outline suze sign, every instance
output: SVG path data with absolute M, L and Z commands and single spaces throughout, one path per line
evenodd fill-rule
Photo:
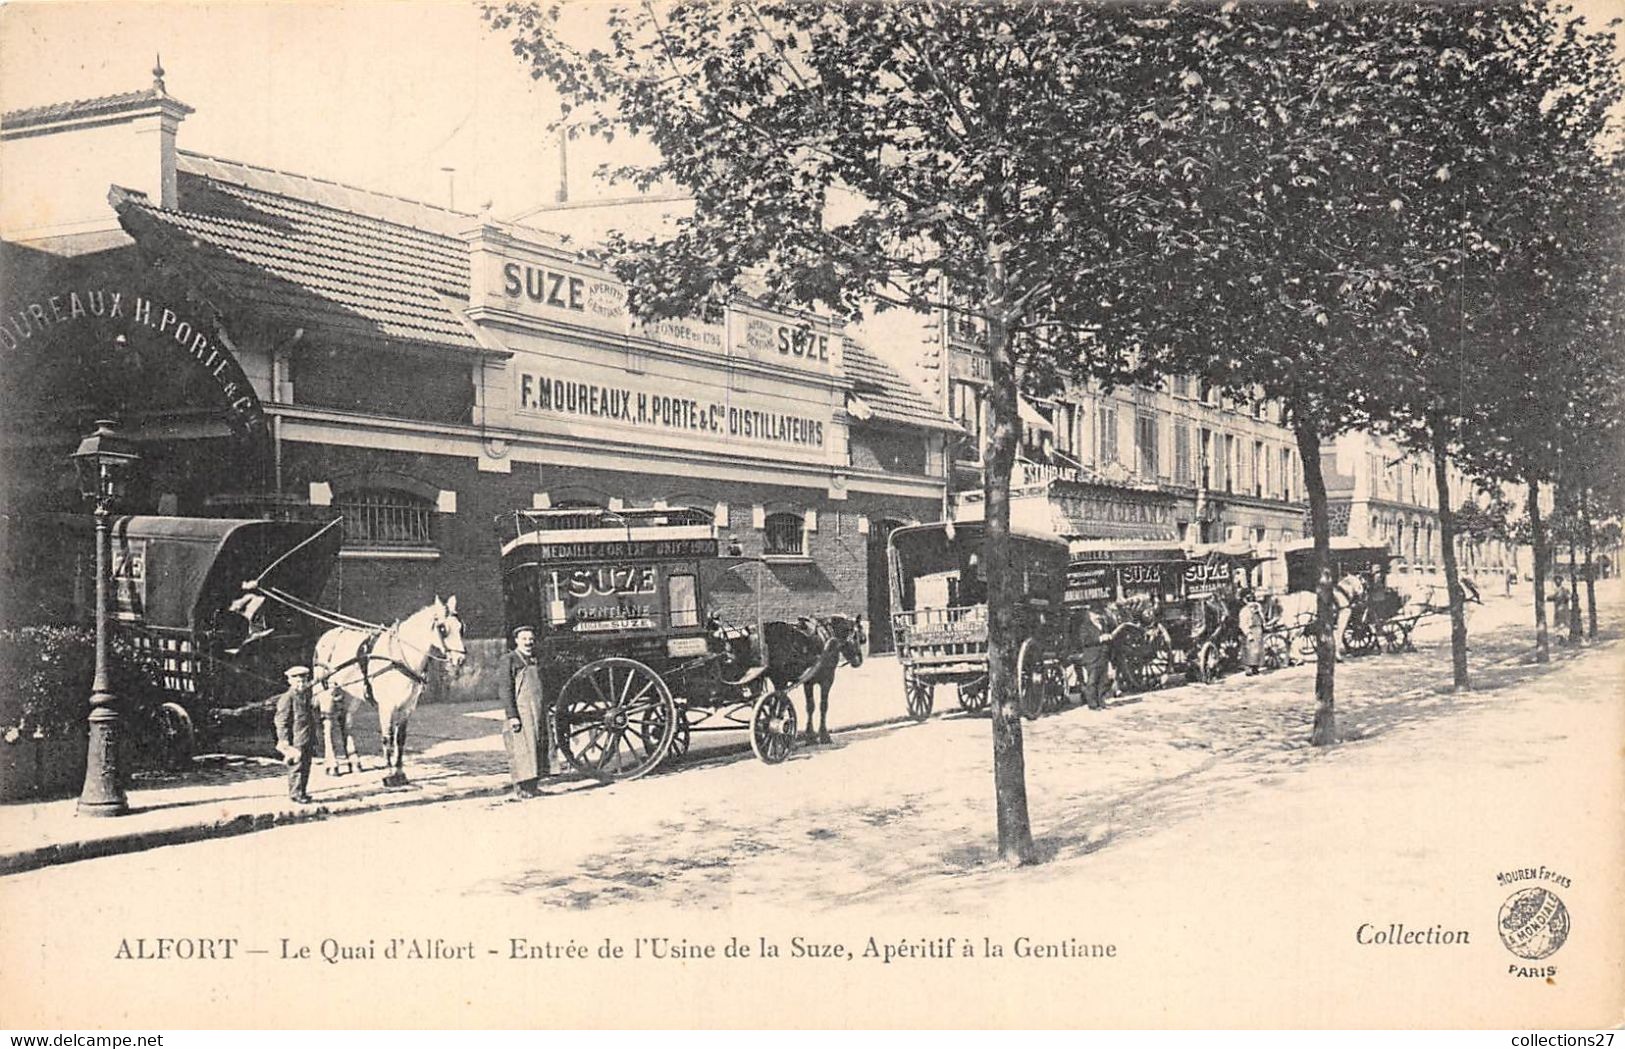
M 621 564 L 550 571 L 550 618 L 554 624 L 567 624 L 575 632 L 602 632 L 656 629 L 659 614 L 657 594 L 657 574 L 655 566 Z
M 513 298 L 523 297 L 536 304 L 584 313 L 587 308 L 587 280 L 583 277 L 547 269 L 542 267 L 511 261 L 504 264 L 502 268 L 504 294 Z

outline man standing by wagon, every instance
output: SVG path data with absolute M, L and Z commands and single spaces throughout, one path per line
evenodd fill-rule
M 1104 705 L 1108 659 L 1108 651 L 1104 617 L 1099 609 L 1091 605 L 1085 608 L 1077 623 L 1077 666 L 1083 677 L 1082 688 L 1082 700 L 1089 709 L 1102 709 Z
M 498 689 L 505 706 L 504 741 L 509 758 L 513 787 L 512 800 L 537 797 L 539 777 L 547 773 L 548 746 L 542 685 L 535 655 L 536 631 L 528 625 L 517 627 L 513 632 L 514 649 L 504 656 Z
M 310 804 L 313 800 L 306 790 L 316 742 L 317 714 L 311 702 L 311 669 L 304 666 L 293 666 L 285 672 L 289 687 L 277 697 L 274 718 L 277 748 L 290 768 L 289 781 L 289 798 L 297 804 Z
M 1263 608 L 1252 589 L 1244 589 L 1240 595 L 1242 603 L 1238 615 L 1238 630 L 1241 636 L 1243 662 L 1246 668 L 1246 674 L 1250 676 L 1258 674 L 1263 661 L 1264 651 L 1265 616 Z

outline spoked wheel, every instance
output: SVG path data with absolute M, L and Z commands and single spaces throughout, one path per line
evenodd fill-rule
M 957 683 L 956 687 L 958 703 L 961 709 L 968 713 L 976 713 L 986 710 L 988 705 L 988 680 L 985 674 L 970 680 Z
M 796 735 L 797 718 L 794 704 L 787 692 L 775 690 L 760 696 L 753 709 L 751 724 L 751 739 L 753 751 L 760 760 L 768 764 L 777 764 L 787 759 L 793 749 Z
M 1281 633 L 1271 633 L 1266 635 L 1263 646 L 1263 668 L 1270 670 L 1282 669 L 1290 664 L 1290 641 Z
M 1150 689 L 1161 688 L 1166 678 L 1173 673 L 1173 655 L 1159 635 L 1149 639 L 1141 669 L 1142 680 L 1145 688 Z
M 1042 652 L 1035 639 L 1029 638 L 1022 642 L 1017 658 L 1017 680 L 1020 691 L 1019 697 L 1021 715 L 1029 720 L 1035 720 L 1045 711 L 1046 691 L 1046 675 Z
M 1063 667 L 1059 663 L 1050 662 L 1045 665 L 1043 676 L 1043 708 L 1045 713 L 1056 713 L 1064 710 L 1068 705 L 1067 683 Z
M 910 717 L 917 721 L 923 721 L 929 717 L 932 711 L 934 699 L 934 683 L 920 678 L 911 670 L 905 672 L 905 687 L 907 711 Z
M 555 705 L 559 747 L 575 770 L 605 782 L 635 779 L 656 767 L 670 749 L 680 717 L 670 691 L 659 675 L 639 661 L 617 657 L 596 660 L 577 670 L 563 685 Z
M 1314 618 L 1299 622 L 1292 640 L 1292 650 L 1301 662 L 1309 662 L 1318 658 L 1317 635 L 1318 628 Z
M 691 732 L 686 715 L 686 708 L 679 706 L 676 711 L 677 715 L 669 746 L 663 760 L 667 762 L 675 762 L 681 760 L 688 752 L 691 740 Z M 640 729 L 644 736 L 645 745 L 652 749 L 665 732 L 665 717 L 658 715 L 649 717 Z
M 1196 668 L 1199 679 L 1203 683 L 1211 683 L 1218 680 L 1222 661 L 1218 646 L 1212 642 L 1205 642 L 1198 651 Z
M 1412 649 L 1410 638 L 1411 627 L 1407 624 L 1396 621 L 1384 622 L 1382 629 L 1383 644 L 1386 652 L 1394 654 Z
M 1370 654 L 1378 649 L 1380 643 L 1377 636 L 1365 622 L 1350 622 L 1345 628 L 1342 638 L 1344 650 L 1348 655 L 1355 656 Z

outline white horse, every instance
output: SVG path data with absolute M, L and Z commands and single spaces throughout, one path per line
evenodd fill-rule
M 1318 598 L 1315 590 L 1305 591 L 1294 591 L 1276 596 L 1272 601 L 1275 616 L 1266 627 L 1271 629 L 1283 627 L 1293 628 L 1291 645 L 1288 651 L 1289 661 L 1301 661 L 1311 654 L 1314 624 L 1318 617 Z M 1333 588 L 1334 618 L 1334 645 L 1340 645 L 1349 621 L 1351 606 L 1358 603 L 1365 595 L 1367 587 L 1366 579 L 1358 574 L 1350 574 L 1339 581 Z
M 456 670 L 467 658 L 454 596 L 442 602 L 437 596 L 433 603 L 386 628 L 373 631 L 340 627 L 327 631 L 316 643 L 313 666 L 317 688 L 314 697 L 324 723 L 326 765 L 330 774 L 337 774 L 338 762 L 334 753 L 333 724 L 339 723 L 348 761 L 361 768 L 354 741 L 348 729 L 349 719 L 364 701 L 377 706 L 386 769 L 390 770 L 383 781 L 386 786 L 401 786 L 408 782 L 403 770 L 404 744 L 408 720 L 415 709 L 424 684 L 424 673 L 431 658 L 442 659 Z

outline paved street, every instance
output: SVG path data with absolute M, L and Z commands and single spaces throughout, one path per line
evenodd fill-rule
M 987 721 L 957 716 L 853 732 L 773 768 L 737 755 L 611 787 L 578 789 L 521 805 L 482 798 L 366 815 L 41 870 L 0 880 L 0 909 L 13 917 L 0 970 L 62 983 L 147 937 L 237 938 L 232 966 L 120 962 L 101 1007 L 133 1024 L 182 999 L 195 1021 L 285 1017 L 244 989 L 274 969 L 284 994 L 305 992 L 311 1023 L 339 1021 L 383 979 L 411 979 L 412 995 L 391 999 L 391 1025 L 441 1016 L 458 1001 L 490 1003 L 494 984 L 589 986 L 612 977 L 614 993 L 500 996 L 512 1015 L 470 1014 L 468 1022 L 634 1024 L 744 993 L 758 1021 L 991 1023 L 989 1016 L 959 1012 L 955 982 L 970 977 L 1071 1021 L 1105 1025 L 1146 1017 L 1147 988 L 1216 1024 L 1243 1024 L 1268 1002 L 1272 1024 L 1459 1023 L 1585 1025 L 1617 1018 L 1625 845 L 1617 837 L 1625 717 L 1617 693 L 1619 602 L 1609 591 L 1606 645 L 1556 650 L 1552 667 L 1526 666 L 1522 602 L 1475 609 L 1475 693 L 1451 698 L 1437 629 L 1423 636 L 1422 652 L 1342 663 L 1338 680 L 1346 745 L 1321 753 L 1306 746 L 1312 668 L 1160 692 L 1026 726 L 1029 798 L 1044 865 L 1014 872 L 993 862 Z M 1571 877 L 1572 956 L 1593 959 L 1548 981 L 1514 978 L 1495 932 L 1501 870 L 1540 864 Z M 777 942 L 776 960 L 549 961 L 528 956 L 545 944 L 656 950 L 643 936 L 722 951 L 732 938 Z M 986 968 L 929 956 L 944 936 L 1073 951 L 1112 943 L 1113 958 L 990 959 Z M 1357 944 L 1357 928 L 1394 924 L 1472 932 L 1468 946 L 1397 949 Z M 376 956 L 392 938 L 473 945 L 473 957 L 403 963 Z M 871 935 L 914 958 L 793 958 L 792 937 L 861 954 Z M 315 960 L 282 960 L 283 939 L 311 947 Z M 1338 973 L 1364 981 L 1360 999 L 1339 995 Z

